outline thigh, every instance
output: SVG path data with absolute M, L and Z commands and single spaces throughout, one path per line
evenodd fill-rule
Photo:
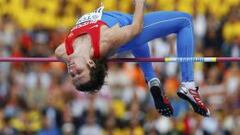
M 181 28 L 189 23 L 191 23 L 191 16 L 183 12 L 167 11 L 160 12 L 153 12 L 145 15 L 144 18 L 144 27 L 142 32 L 132 40 L 126 44 L 121 47 L 120 49 L 131 49 L 137 47 L 139 46 L 137 45 L 142 45 L 156 38 L 163 37 L 164 37 L 172 33 L 177 33 Z

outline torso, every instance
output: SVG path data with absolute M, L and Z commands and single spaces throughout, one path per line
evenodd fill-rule
M 75 39 L 76 38 L 81 38 L 83 42 L 84 41 L 92 41 L 93 42 L 83 43 L 81 44 L 92 44 L 91 47 L 93 51 L 93 57 L 96 57 L 95 53 L 96 55 L 96 52 L 100 54 L 100 56 L 96 56 L 98 57 L 103 57 L 108 51 L 108 39 L 109 35 L 107 33 L 107 29 L 108 31 L 109 27 L 101 21 L 101 19 L 103 7 L 97 8 L 94 12 L 83 15 L 77 22 L 75 27 L 73 28 L 68 36 L 65 41 L 67 53 L 68 55 L 72 54 L 75 49 L 74 49 L 71 47 L 69 47 L 69 43 L 71 44 L 70 46 L 72 46 L 73 42 Z M 97 48 L 93 46 L 95 45 L 99 47 L 99 49 L 95 49 Z M 71 35 L 73 38 L 72 34 L 73 35 L 76 37 L 71 39 Z M 95 26 L 100 26 L 100 28 L 95 28 Z M 76 33 L 80 33 L 77 37 Z M 81 47 L 82 46 L 78 45 L 77 48 Z M 88 36 L 82 36 L 83 34 Z M 95 43 L 95 44 L 92 43 L 96 42 Z M 81 49 L 76 49 L 79 50 Z
M 113 37 L 113 33 L 115 37 L 119 34 L 118 33 L 119 29 L 121 29 L 120 25 L 117 22 L 115 25 L 110 27 L 106 24 L 101 25 L 99 31 L 99 40 L 98 44 L 99 48 L 99 58 L 103 57 L 107 57 L 112 55 L 115 51 L 119 45 L 122 45 Z M 97 8 L 94 12 L 83 15 L 77 22 L 75 27 L 72 30 L 78 27 L 85 26 L 83 25 L 88 25 L 89 22 L 95 22 L 100 20 L 101 21 L 103 7 Z M 79 36 L 75 38 L 80 39 L 84 42 L 79 43 L 75 46 L 74 47 L 78 52 L 75 53 L 80 55 L 81 51 L 85 51 L 82 49 L 82 45 L 87 45 L 91 50 L 90 56 L 93 57 L 95 57 L 94 52 L 95 50 L 91 42 L 93 38 L 93 37 L 91 34 L 87 33 L 85 33 L 86 36 L 79 35 Z M 92 45 L 89 45 L 90 44 Z

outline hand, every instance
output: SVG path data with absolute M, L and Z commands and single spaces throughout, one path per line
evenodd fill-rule
M 136 4 L 144 4 L 145 2 L 145 0 L 133 0 L 133 3 Z

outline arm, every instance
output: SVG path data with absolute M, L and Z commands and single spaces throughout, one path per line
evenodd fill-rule
M 141 32 L 143 27 L 143 23 L 144 9 L 144 4 L 145 0 L 135 0 L 135 10 L 134 12 L 133 21 L 131 25 L 132 25 L 132 30 L 131 28 L 133 35 L 134 36 L 135 36 Z
M 144 1 L 146 0 L 135 0 L 135 9 L 133 17 L 133 20 L 132 24 L 125 26 L 121 27 L 118 25 L 113 26 L 112 28 L 107 31 L 107 37 L 110 37 L 109 41 L 111 46 L 110 48 L 114 49 L 118 48 L 126 43 L 132 39 L 142 31 L 143 25 L 144 7 Z

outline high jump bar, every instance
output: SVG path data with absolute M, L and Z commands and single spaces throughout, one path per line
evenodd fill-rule
M 112 58 L 107 61 L 111 62 L 121 63 L 126 62 L 240 62 L 240 57 L 156 57 L 152 58 Z M 29 62 L 65 62 L 62 60 L 60 60 L 55 57 L 0 57 L 0 62 L 24 62 L 22 63 Z

